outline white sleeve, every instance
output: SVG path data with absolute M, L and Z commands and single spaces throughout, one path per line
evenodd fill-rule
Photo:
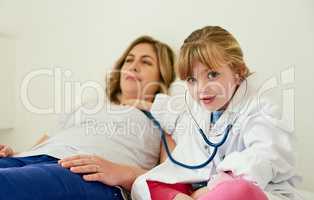
M 243 137 L 244 150 L 240 152 L 234 152 L 226 156 L 224 160 L 217 166 L 217 171 L 232 171 L 235 176 L 241 176 L 246 179 L 255 183 L 264 190 L 269 182 L 278 182 L 286 180 L 294 174 L 294 153 L 292 147 L 293 134 L 292 134 L 291 130 L 287 129 L 283 120 L 279 117 L 278 107 L 269 105 L 264 107 L 262 112 L 259 112 L 249 118 L 247 122 L 241 130 L 241 134 Z
M 181 97 L 175 96 L 177 97 L 173 97 L 163 94 L 157 94 L 151 108 L 151 113 L 155 119 L 159 122 L 161 126 L 167 133 L 172 134 L 175 129 L 177 122 L 177 121 L 179 117 L 182 113 L 184 109 L 184 104 Z

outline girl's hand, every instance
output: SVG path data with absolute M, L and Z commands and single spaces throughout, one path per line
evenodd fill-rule
M 120 185 L 126 189 L 130 189 L 132 184 L 136 177 L 137 177 L 138 173 L 137 169 L 132 167 L 118 164 L 109 161 L 102 158 L 98 156 L 88 155 L 78 155 L 70 157 L 57 161 L 62 167 L 70 169 L 74 173 L 83 174 L 83 179 L 87 181 L 98 181 L 104 184 L 112 186 Z
M 211 178 L 212 179 L 208 182 L 207 187 L 203 187 L 193 192 L 191 196 L 194 199 L 198 199 L 203 196 L 209 192 L 219 184 L 226 181 L 231 180 L 232 180 L 235 178 L 230 175 L 227 173 L 221 172 L 219 173 Z
M 229 174 L 224 172 L 221 172 L 211 178 L 208 183 L 207 186 L 208 189 L 211 190 L 219 184 L 226 181 L 231 180 L 235 179 L 234 178 L 233 176 Z
M 14 155 L 14 152 L 12 148 L 7 145 L 0 144 L 0 158 L 3 157 L 10 157 Z
M 193 199 L 198 199 L 202 196 L 206 194 L 206 193 L 210 191 L 207 187 L 203 187 L 201 188 L 200 188 L 194 191 L 191 196 Z

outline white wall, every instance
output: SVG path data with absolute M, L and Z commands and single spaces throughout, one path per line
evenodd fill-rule
M 311 169 L 314 159 L 311 146 L 314 139 L 314 125 L 313 121 L 314 109 L 311 104 L 314 100 L 314 86 L 311 82 L 314 74 L 313 62 L 314 42 L 314 0 L 268 0 L 210 1 L 206 0 L 198 1 L 137 0 L 133 1 L 121 0 L 110 1 L 92 0 L 31 0 L 27 1 L 7 0 L 0 0 L 0 32 L 16 37 L 16 120 L 15 129 L 10 131 L 0 131 L 0 142 L 9 144 L 19 151 L 29 148 L 42 133 L 53 129 L 56 124 L 56 118 L 54 114 L 41 115 L 29 112 L 21 103 L 20 94 L 20 86 L 23 79 L 31 70 L 42 69 L 52 69 L 56 67 L 61 67 L 72 71 L 71 80 L 81 81 L 94 80 L 102 84 L 104 72 L 110 68 L 115 60 L 121 53 L 129 42 L 141 34 L 149 34 L 169 43 L 173 47 L 177 49 L 188 34 L 195 29 L 208 25 L 221 25 L 233 33 L 240 41 L 251 69 L 267 74 L 277 73 L 292 66 L 295 70 L 295 131 L 298 138 L 298 168 L 304 177 L 303 188 L 314 190 L 314 174 Z M 41 107 L 47 107 L 53 105 L 54 101 L 53 88 L 53 77 L 43 76 L 32 80 L 29 90 L 29 94 L 33 103 Z
M 15 72 L 15 42 L 14 38 L 8 36 L 0 33 L 0 53 L 1 57 L 0 62 L 1 71 L 0 76 L 0 90 L 1 94 L 0 103 L 0 130 L 4 130 L 9 131 L 14 125 L 14 117 L 15 111 L 14 109 L 15 105 L 14 100 L 15 100 L 14 96 Z

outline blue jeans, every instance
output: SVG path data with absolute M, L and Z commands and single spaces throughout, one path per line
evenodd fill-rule
M 44 155 L 39 156 L 23 157 L 19 158 L 15 157 L 4 158 L 0 158 L 0 200 L 54 200 L 58 199 L 67 200 L 122 200 L 123 198 L 119 188 L 105 185 L 99 182 L 87 182 L 82 179 L 81 175 L 73 173 L 69 170 L 62 167 L 57 163 L 58 159 Z

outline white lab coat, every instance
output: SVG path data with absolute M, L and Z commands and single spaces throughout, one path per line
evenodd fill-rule
M 220 141 L 223 136 L 213 137 L 208 133 L 223 133 L 229 123 L 234 125 L 225 144 L 219 149 L 217 154 L 213 161 L 205 167 L 201 169 L 192 170 L 184 168 L 174 164 L 168 159 L 163 163 L 141 176 L 137 178 L 132 187 L 132 199 L 139 200 L 151 200 L 150 195 L 146 180 L 153 180 L 168 183 L 181 183 L 185 182 L 189 183 L 207 181 L 219 171 L 232 171 L 234 175 L 240 176 L 257 184 L 267 194 L 270 199 L 296 199 L 294 186 L 298 178 L 295 174 L 294 161 L 294 154 L 292 141 L 294 137 L 292 127 L 282 118 L 280 102 L 281 91 L 277 88 L 269 89 L 269 85 L 256 75 L 251 75 L 248 79 L 241 84 L 226 110 L 211 130 L 209 130 L 210 116 L 210 112 L 202 108 L 189 97 L 187 101 L 192 113 L 199 125 L 204 131 L 209 139 L 214 142 Z M 200 135 L 184 103 L 180 97 L 171 97 L 164 95 L 158 95 L 155 100 L 152 107 L 152 114 L 161 124 L 163 128 L 171 134 L 177 144 L 172 154 L 175 159 L 186 164 L 193 165 L 202 163 L 209 158 L 209 154 L 213 149 L 208 147 Z

